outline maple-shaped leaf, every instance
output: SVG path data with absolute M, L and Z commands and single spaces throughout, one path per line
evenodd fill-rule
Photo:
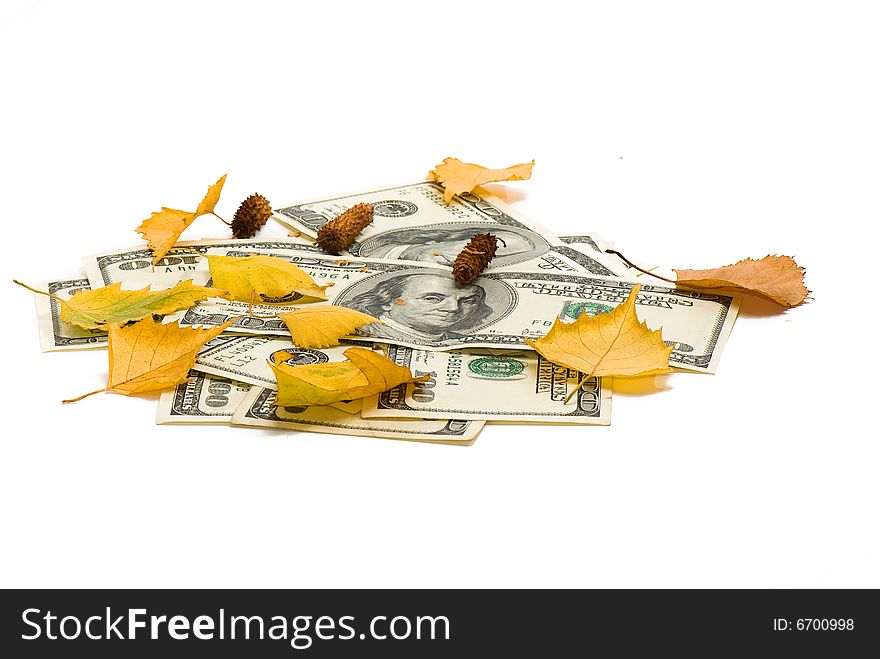
M 109 375 L 107 387 L 61 402 L 68 403 L 105 391 L 125 395 L 129 395 L 166 389 L 186 381 L 188 373 L 194 364 L 198 352 L 206 342 L 214 338 L 231 325 L 231 321 L 219 327 L 208 329 L 180 327 L 176 321 L 168 324 L 159 324 L 151 316 L 132 325 L 122 326 L 116 325 L 110 326 L 108 336 Z
M 229 294 L 223 290 L 193 285 L 191 280 L 180 282 L 172 288 L 153 291 L 148 287 L 139 290 L 125 291 L 121 289 L 121 282 L 95 289 L 78 291 L 68 301 L 43 291 L 38 291 L 15 280 L 18 284 L 34 292 L 53 298 L 60 305 L 62 322 L 74 324 L 84 329 L 105 329 L 112 324 L 123 324 L 153 315 L 164 315 L 192 307 L 199 302 L 211 297 L 223 297 L 229 299 Z
M 219 288 L 229 291 L 233 298 L 242 302 L 265 304 L 286 304 L 305 298 L 317 300 L 328 300 L 325 291 L 328 285 L 320 286 L 302 269 L 282 258 L 260 255 L 253 255 L 244 257 L 204 255 L 208 261 L 213 284 Z
M 471 163 L 465 163 L 455 158 L 448 157 L 427 174 L 428 180 L 438 181 L 444 188 L 444 201 L 448 205 L 455 195 L 465 192 L 470 192 L 476 187 L 486 183 L 516 180 L 526 180 L 530 178 L 534 162 L 515 165 L 502 169 L 490 169 Z
M 409 369 L 397 364 L 383 355 L 364 348 L 351 348 L 342 353 L 351 361 L 343 362 L 331 362 L 294 366 L 284 363 L 285 355 L 276 353 L 275 358 L 279 363 L 268 362 L 275 373 L 278 386 L 277 405 L 288 407 L 297 406 L 326 405 L 344 400 L 355 400 L 382 392 L 402 384 L 426 380 L 428 374 L 415 379 Z
M 804 285 L 804 270 L 789 256 L 769 256 L 756 260 L 749 258 L 721 268 L 697 270 L 683 269 L 676 269 L 676 283 L 698 288 L 735 288 L 745 292 L 757 293 L 766 297 L 783 306 L 792 307 L 802 303 L 810 292 Z
M 213 213 L 226 177 L 225 173 L 217 182 L 209 187 L 207 193 L 199 204 L 195 212 L 191 212 L 163 207 L 160 211 L 153 213 L 137 227 L 136 232 L 140 233 L 147 242 L 154 255 L 153 266 L 166 255 L 176 242 L 184 230 L 189 227 L 198 216 L 208 213 Z
M 668 362 L 672 348 L 665 345 L 660 330 L 649 330 L 645 323 L 639 321 L 635 311 L 635 303 L 641 285 L 634 285 L 626 301 L 609 312 L 593 316 L 583 314 L 572 323 L 564 323 L 557 319 L 546 336 L 535 340 L 525 339 L 528 343 L 547 360 L 578 371 L 590 377 L 610 375 L 621 376 L 645 375 L 669 371 Z
M 304 308 L 281 314 L 280 319 L 285 323 L 291 334 L 295 345 L 305 348 L 321 348 L 338 345 L 339 339 L 352 333 L 356 328 L 381 321 L 374 317 L 354 310 L 339 306 L 333 306 L 328 304 Z

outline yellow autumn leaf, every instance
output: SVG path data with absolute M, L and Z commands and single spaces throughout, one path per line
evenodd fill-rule
M 428 180 L 438 181 L 444 188 L 444 200 L 446 204 L 450 203 L 454 195 L 471 191 L 476 187 L 486 183 L 516 180 L 526 180 L 530 178 L 534 162 L 515 165 L 502 169 L 490 169 L 471 163 L 465 163 L 455 158 L 449 157 L 429 172 L 427 176 Z
M 249 303 L 253 302 L 263 304 L 288 304 L 306 297 L 318 300 L 328 300 L 325 291 L 328 285 L 320 286 L 302 269 L 282 258 L 260 255 L 240 257 L 204 255 L 208 261 L 213 284 L 219 288 L 229 291 L 234 299 Z
M 103 391 L 125 395 L 129 395 L 167 389 L 187 380 L 187 374 L 194 364 L 198 352 L 206 342 L 214 338 L 231 325 L 231 321 L 219 327 L 208 329 L 180 327 L 177 322 L 166 324 L 157 323 L 150 317 L 131 325 L 123 326 L 116 325 L 110 326 L 108 336 L 109 374 L 107 387 L 62 402 L 70 403 Z
M 714 269 L 693 270 L 687 269 L 676 269 L 676 283 L 698 288 L 735 288 L 745 292 L 759 293 L 785 307 L 792 307 L 802 303 L 810 292 L 804 285 L 804 270 L 789 256 L 768 256 L 758 260 L 744 259 L 734 264 Z
M 217 182 L 209 187 L 206 194 L 198 206 L 195 215 L 197 217 L 204 214 L 214 213 L 215 207 L 219 200 L 221 192 L 227 176 L 225 173 Z
M 136 232 L 140 233 L 147 242 L 154 255 L 153 266 L 171 249 L 185 229 L 200 215 L 213 212 L 226 178 L 225 173 L 217 182 L 209 187 L 205 196 L 199 204 L 195 212 L 191 212 L 163 207 L 159 212 L 154 212 L 136 228 Z
M 564 323 L 557 319 L 546 336 L 535 340 L 525 339 L 528 343 L 547 360 L 579 371 L 590 377 L 610 375 L 619 376 L 645 375 L 669 371 L 668 362 L 672 348 L 665 345 L 660 330 L 649 330 L 646 325 L 638 320 L 635 310 L 635 303 L 641 285 L 635 285 L 625 302 L 609 312 L 593 316 L 582 315 L 572 323 Z
M 229 299 L 229 294 L 223 290 L 193 285 L 191 279 L 181 282 L 169 289 L 151 291 L 149 287 L 133 291 L 123 291 L 120 282 L 96 289 L 80 291 L 73 295 L 68 301 L 46 292 L 37 290 L 13 279 L 16 283 L 32 291 L 55 299 L 61 307 L 61 321 L 79 326 L 84 329 L 103 329 L 112 324 L 122 324 L 139 320 L 151 315 L 164 315 L 192 307 L 199 302 L 211 297 L 223 297 Z
M 321 348 L 338 345 L 340 338 L 352 333 L 358 327 L 381 321 L 374 317 L 354 310 L 339 306 L 333 306 L 328 304 L 304 308 L 281 314 L 279 316 L 291 333 L 295 345 L 305 348 Z
M 152 213 L 150 217 L 142 222 L 136 230 L 144 237 L 154 254 L 153 265 L 163 258 L 167 252 L 171 249 L 181 234 L 194 220 L 196 215 L 190 212 L 162 207 L 161 211 Z
M 344 400 L 354 400 L 382 392 L 402 384 L 425 380 L 428 376 L 414 377 L 409 369 L 398 365 L 383 355 L 364 348 L 350 348 L 343 353 L 351 361 L 292 366 L 283 362 L 277 363 L 268 362 L 275 373 L 278 385 L 277 406 L 295 406 L 326 405 Z M 285 359 L 282 353 L 280 359 Z

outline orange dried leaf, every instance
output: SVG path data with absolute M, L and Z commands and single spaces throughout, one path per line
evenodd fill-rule
M 110 327 L 108 336 L 109 374 L 107 387 L 64 402 L 69 403 L 103 391 L 127 395 L 156 391 L 169 388 L 186 381 L 188 373 L 194 364 L 198 352 L 206 342 L 214 338 L 230 326 L 231 322 L 212 329 L 180 327 L 177 322 L 166 324 L 157 323 L 150 317 L 132 325 L 124 326 L 115 325 Z
M 428 173 L 428 180 L 438 181 L 444 188 L 444 200 L 446 204 L 450 203 L 454 195 L 471 191 L 476 187 L 486 183 L 516 180 L 526 180 L 530 178 L 534 162 L 515 165 L 502 169 L 490 169 L 471 163 L 465 163 L 452 157 L 446 159 Z
M 810 292 L 804 285 L 804 270 L 789 256 L 768 256 L 758 260 L 747 258 L 734 264 L 714 269 L 692 270 L 686 269 L 676 270 L 676 283 L 698 288 L 735 288 L 745 292 L 757 293 L 766 297 L 783 306 L 792 307 L 802 303 Z
M 557 318 L 547 336 L 534 340 L 526 339 L 527 343 L 548 360 L 592 376 L 631 376 L 653 374 L 669 371 L 668 360 L 673 348 L 664 343 L 660 330 L 649 330 L 646 325 L 638 320 L 635 310 L 635 305 L 640 285 L 635 285 L 625 302 L 609 312 L 593 316 L 582 315 L 572 323 L 564 323 Z

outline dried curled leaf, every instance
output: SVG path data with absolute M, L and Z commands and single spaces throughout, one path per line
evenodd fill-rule
M 230 292 L 234 299 L 250 303 L 254 302 L 262 304 L 288 304 L 306 297 L 316 300 L 328 300 L 325 291 L 328 285 L 320 286 L 302 269 L 282 258 L 260 255 L 240 257 L 204 255 L 208 261 L 212 279 L 214 285 Z
M 205 343 L 214 338 L 227 328 L 231 322 L 212 329 L 190 328 L 181 328 L 177 322 L 166 324 L 157 323 L 151 317 L 129 326 L 110 325 L 108 337 L 109 374 L 107 387 L 63 402 L 67 403 L 74 402 L 91 395 L 105 391 L 125 395 L 129 395 L 166 389 L 186 381 L 188 373 L 194 364 L 198 352 Z
M 382 322 L 374 317 L 345 307 L 328 305 L 318 305 L 313 307 L 308 307 L 285 313 L 279 316 L 291 333 L 295 345 L 305 348 L 320 348 L 338 345 L 339 339 L 352 333 L 356 328 L 373 323 Z
M 139 320 L 152 315 L 164 315 L 192 307 L 199 302 L 211 297 L 222 297 L 230 300 L 229 294 L 223 290 L 193 285 L 190 279 L 177 284 L 173 288 L 151 291 L 149 287 L 133 291 L 123 291 L 121 282 L 95 289 L 79 291 L 68 300 L 64 300 L 54 295 L 33 289 L 15 281 L 20 285 L 33 291 L 54 298 L 61 307 L 61 321 L 79 326 L 84 329 L 106 329 L 108 325 L 126 323 Z
M 147 242 L 154 255 L 153 266 L 157 263 L 174 245 L 184 230 L 189 227 L 198 216 L 207 213 L 212 213 L 219 198 L 226 177 L 225 173 L 217 182 L 209 187 L 205 196 L 199 204 L 195 212 L 191 212 L 167 208 L 163 207 L 159 212 L 154 212 L 136 228 L 136 232 L 140 233 Z
M 746 292 L 758 293 L 783 306 L 792 307 L 802 303 L 810 292 L 804 285 L 804 269 L 797 264 L 791 256 L 767 256 L 758 260 L 747 258 L 734 264 L 714 269 L 692 270 L 686 269 L 676 270 L 676 283 L 698 288 L 736 288 Z
M 546 336 L 535 340 L 526 339 L 527 343 L 549 361 L 577 370 L 592 377 L 609 375 L 622 376 L 646 375 L 669 371 L 668 362 L 672 348 L 665 345 L 660 330 L 649 330 L 646 325 L 638 320 L 635 310 L 635 302 L 641 285 L 635 285 L 625 302 L 609 312 L 593 316 L 582 315 L 572 323 L 564 323 L 557 319 Z
M 351 361 L 292 366 L 282 362 L 277 364 L 270 362 L 278 383 L 277 406 L 295 406 L 326 405 L 344 400 L 355 400 L 382 392 L 402 384 L 425 380 L 428 376 L 414 377 L 409 369 L 398 365 L 383 355 L 364 348 L 350 348 L 343 353 Z M 276 357 L 284 358 L 283 354 Z
M 476 187 L 487 183 L 514 180 L 526 180 L 530 178 L 534 162 L 515 165 L 502 169 L 490 169 L 471 163 L 465 163 L 455 158 L 449 157 L 429 172 L 427 178 L 439 182 L 444 188 L 444 200 L 446 204 L 450 203 L 454 195 L 471 191 Z

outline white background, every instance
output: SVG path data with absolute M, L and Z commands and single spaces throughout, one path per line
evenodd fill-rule
M 11 2 L 0 18 L 0 180 L 3 241 L 2 402 L 5 420 L 0 457 L 0 582 L 3 586 L 234 587 L 432 586 L 673 587 L 879 587 L 876 279 L 880 122 L 878 22 L 875 3 L 825 2 L 641 3 L 466 2 L 404 3 L 152 2 Z M 474 446 L 466 449 L 372 439 L 209 427 L 154 426 L 155 399 L 103 395 L 64 407 L 58 401 L 105 385 L 106 352 L 40 354 L 32 295 L 9 283 L 78 275 L 81 255 L 141 242 L 133 228 L 161 205 L 193 209 L 210 182 L 230 173 L 217 211 L 230 217 L 241 198 L 258 190 L 275 205 L 418 179 L 446 155 L 495 167 L 536 159 L 532 181 L 491 188 L 558 233 L 596 231 L 632 256 L 671 267 L 711 267 L 772 253 L 792 254 L 804 265 L 815 300 L 782 314 L 759 302 L 745 305 L 715 376 L 680 374 L 616 387 L 612 427 L 488 426 Z M 205 216 L 184 237 L 227 237 L 226 226 Z

